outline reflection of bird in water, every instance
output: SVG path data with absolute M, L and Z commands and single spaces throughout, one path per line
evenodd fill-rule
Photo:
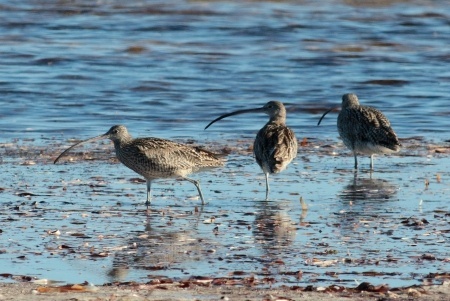
M 255 240 L 266 252 L 272 255 L 277 255 L 272 253 L 276 253 L 292 244 L 295 238 L 296 232 L 296 225 L 287 213 L 282 210 L 278 204 L 274 205 L 263 203 L 259 207 L 255 217 L 254 225 L 252 229 Z
M 341 202 L 337 203 L 336 213 L 330 218 L 335 221 L 329 222 L 336 226 L 336 235 L 342 237 L 349 250 L 355 247 L 360 248 L 362 242 L 366 242 L 368 245 L 374 243 L 369 239 L 373 235 L 377 235 L 382 232 L 390 235 L 392 229 L 385 227 L 389 221 L 389 209 L 396 200 L 394 199 L 399 187 L 386 180 L 380 179 L 366 178 L 358 177 L 358 173 L 354 173 L 348 185 L 344 186 L 340 194 Z
M 265 175 L 266 185 L 266 200 L 268 199 L 269 189 L 269 174 L 275 174 L 283 171 L 296 156 L 298 147 L 297 140 L 293 131 L 286 126 L 286 110 L 283 104 L 278 101 L 268 101 L 263 107 L 252 109 L 241 110 L 222 115 L 209 123 L 205 128 L 206 129 L 215 122 L 227 117 L 239 114 L 261 112 L 269 115 L 269 120 L 264 127 L 259 130 L 255 139 L 253 146 L 253 150 L 256 161 L 263 171 Z
M 276 204 L 272 205 L 275 202 L 258 202 L 255 218 L 252 229 L 252 233 L 254 238 L 254 244 L 256 248 L 261 250 L 261 254 L 258 258 L 262 264 L 264 273 L 274 274 L 278 274 L 280 266 L 277 262 L 284 261 L 292 256 L 292 246 L 295 240 L 297 232 L 297 223 L 293 222 L 291 218 L 280 206 L 279 200 Z
M 107 275 L 114 281 L 122 280 L 128 271 L 133 270 L 144 270 L 157 272 L 163 270 L 169 269 L 187 261 L 191 261 L 200 260 L 204 244 L 199 244 L 197 239 L 192 231 L 161 231 L 163 232 L 147 233 L 143 232 L 139 233 L 134 237 L 129 240 L 129 244 L 133 247 L 115 252 L 112 267 Z
M 107 272 L 107 275 L 111 283 L 112 282 L 121 282 L 125 281 L 125 280 L 128 275 L 130 270 L 128 266 L 126 264 L 124 265 L 117 265 L 117 264 Z
M 338 116 L 337 125 L 339 134 L 342 139 L 344 144 L 353 152 L 355 163 L 353 168 L 357 169 L 357 153 L 369 155 L 371 160 L 369 169 L 373 170 L 373 158 L 374 154 L 386 154 L 398 152 L 401 146 L 395 133 L 392 128 L 388 119 L 379 110 L 369 107 L 360 105 L 358 98 L 355 94 L 349 93 L 342 96 L 342 109 Z M 318 123 L 319 124 L 326 114 L 336 108 L 332 108 L 323 114 Z
M 151 212 L 158 216 L 161 222 L 156 226 L 151 226 L 150 221 L 154 222 L 156 218 L 147 216 L 147 222 L 143 231 L 134 232 L 132 237 L 125 243 L 130 247 L 114 253 L 113 265 L 109 271 L 108 275 L 112 281 L 123 281 L 130 270 L 138 270 L 153 271 L 158 275 L 158 271 L 165 270 L 183 263 L 199 261 L 205 258 L 205 250 L 215 248 L 204 239 L 200 244 L 196 232 L 202 211 L 195 210 L 192 215 L 184 216 L 186 212 L 181 213 L 184 217 L 188 224 L 183 227 L 183 230 L 177 230 L 181 227 L 172 227 L 173 219 L 170 215 L 161 215 L 161 213 Z
M 390 199 L 397 193 L 398 187 L 395 185 L 390 183 L 386 180 L 381 179 L 365 178 L 358 178 L 357 174 L 354 174 L 353 178 L 351 181 L 351 183 L 344 187 L 343 191 L 340 195 L 343 200 L 348 201 L 385 201 Z
M 195 185 L 203 204 L 204 204 L 204 198 L 198 181 L 188 178 L 187 175 L 193 172 L 201 169 L 222 166 L 224 162 L 213 154 L 207 151 L 178 143 L 169 140 L 157 138 L 139 138 L 133 139 L 128 132 L 126 127 L 122 125 L 114 125 L 109 131 L 102 135 L 79 142 L 64 151 L 58 157 L 54 162 L 55 163 L 70 150 L 76 146 L 84 143 L 106 138 L 113 140 L 117 158 L 126 166 L 145 178 L 147 182 L 147 198 L 146 205 L 149 206 L 151 201 L 151 184 L 153 180 L 164 178 L 180 178 L 189 181 Z

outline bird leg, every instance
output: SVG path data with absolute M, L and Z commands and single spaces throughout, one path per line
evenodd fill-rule
M 192 183 L 196 186 L 197 189 L 202 202 L 202 205 L 204 205 L 204 200 L 202 192 L 200 186 L 200 182 L 186 177 L 181 178 L 185 180 L 186 180 Z
M 374 155 L 373 153 L 370 157 L 370 161 L 371 159 L 370 164 L 370 169 L 372 172 L 373 168 L 373 159 Z
M 265 173 L 266 189 L 266 199 L 264 200 L 268 200 L 269 196 L 269 190 L 270 192 L 269 183 L 269 173 Z
M 354 154 L 354 160 L 355 162 L 354 169 L 357 169 L 358 164 L 357 159 L 357 155 L 355 151 Z
M 147 210 L 148 210 L 151 203 L 151 181 L 149 180 L 148 179 L 146 183 L 147 185 L 147 198 L 146 202 Z

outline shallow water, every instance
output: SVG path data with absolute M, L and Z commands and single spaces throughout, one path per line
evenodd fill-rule
M 98 159 L 86 161 L 76 155 L 72 163 L 53 165 L 44 157 L 36 165 L 20 165 L 23 158 L 17 158 L 18 162 L 2 164 L 9 173 L 2 173 L 2 246 L 0 258 L 4 280 L 21 279 L 20 275 L 65 282 L 89 282 L 97 284 L 120 281 L 148 281 L 155 279 L 187 280 L 194 276 L 221 278 L 243 284 L 251 280 L 255 286 L 296 286 L 340 284 L 346 286 L 355 286 L 360 282 L 367 281 L 373 284 L 387 284 L 392 287 L 422 283 L 440 283 L 440 279 L 426 279 L 433 273 L 446 273 L 449 268 L 448 204 L 450 160 L 446 154 L 432 153 L 408 144 L 410 156 L 378 157 L 375 161 L 376 172 L 368 173 L 369 158 L 359 158 L 362 168 L 356 176 L 351 169 L 354 160 L 340 144 L 334 146 L 331 154 L 328 145 L 312 145 L 302 148 L 299 157 L 285 172 L 271 178 L 271 199 L 264 202 L 264 177 L 250 154 L 242 150 L 231 153 L 226 166 L 191 176 L 201 180 L 207 204 L 202 208 L 195 189 L 191 183 L 171 180 L 157 181 L 153 187 L 152 212 L 147 216 L 145 212 L 145 183 L 136 183 L 136 175 L 121 165 Z M 301 210 L 300 197 L 306 202 L 309 210 Z
M 339 104 L 341 95 L 347 92 L 357 92 L 362 103 L 382 109 L 390 119 L 400 137 L 423 136 L 447 140 L 450 110 L 447 97 L 450 72 L 445 64 L 450 52 L 446 37 L 450 34 L 448 18 L 450 8 L 435 1 L 384 1 L 372 6 L 357 5 L 357 1 L 329 1 L 319 6 L 313 1 L 292 2 L 226 1 L 135 1 L 127 3 L 120 1 L 78 1 L 74 3 L 47 1 L 22 1 L 19 5 L 1 1 L 0 11 L 2 36 L 0 45 L 2 110 L 0 124 L 3 139 L 34 138 L 57 136 L 62 140 L 72 137 L 87 137 L 104 132 L 113 124 L 125 123 L 135 135 L 143 135 L 193 137 L 197 139 L 240 132 L 252 134 L 265 119 L 261 116 L 241 116 L 216 124 L 206 133 L 202 129 L 213 117 L 237 107 L 259 106 L 271 99 L 278 99 L 290 107 L 289 123 L 299 134 L 310 137 L 337 137 L 334 116 L 329 116 L 320 128 L 315 125 L 325 108 Z
M 371 6 L 358 5 L 358 1 L 334 1 L 318 6 L 316 1 L 289 2 L 201 1 L 78 2 L 22 1 L 19 5 L 1 1 L 0 86 L 1 97 L 0 128 L 2 133 L 1 272 L 69 282 L 147 281 L 157 276 L 180 279 L 196 276 L 247 278 L 254 274 L 260 285 L 353 284 L 364 281 L 395 286 L 421 283 L 426 275 L 448 271 L 448 225 L 449 157 L 426 148 L 434 141 L 447 148 L 450 108 L 447 97 L 450 73 L 445 63 L 450 53 L 448 44 L 450 7 L 431 1 L 393 1 Z M 76 140 L 103 133 L 116 123 L 124 123 L 135 136 L 155 136 L 199 143 L 217 150 L 229 146 L 233 150 L 225 167 L 192 176 L 201 180 L 208 203 L 201 211 L 194 187 L 189 183 L 162 180 L 155 185 L 153 210 L 149 219 L 144 212 L 145 185 L 134 180 L 138 176 L 114 162 L 110 142 L 90 145 L 79 150 L 96 149 L 92 160 L 51 166 L 58 152 Z M 387 115 L 400 138 L 424 137 L 404 140 L 406 147 L 399 156 L 375 158 L 375 174 L 362 170 L 355 181 L 351 168 L 353 160 L 338 141 L 334 114 L 328 115 L 319 128 L 315 125 L 326 108 L 339 104 L 342 93 L 357 92 L 362 103 L 379 108 Z M 204 125 L 226 111 L 263 105 L 268 99 L 278 99 L 288 106 L 288 122 L 300 140 L 306 136 L 313 146 L 301 149 L 298 157 L 288 170 L 273 178 L 271 200 L 264 203 L 264 178 L 247 149 L 256 132 L 266 120 L 266 116 L 238 116 L 220 121 L 204 132 Z M 408 227 L 408 217 L 429 222 Z M 306 200 L 310 210 L 302 212 L 298 198 Z M 363 169 L 368 167 L 368 158 L 360 158 Z M 437 257 L 433 261 L 421 256 L 429 253 Z M 59 236 L 46 233 L 59 229 Z M 215 216 L 214 223 L 203 223 Z

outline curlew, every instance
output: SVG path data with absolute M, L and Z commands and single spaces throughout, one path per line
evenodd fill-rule
M 270 101 L 262 107 L 251 109 L 245 109 L 222 115 L 209 123 L 205 128 L 206 129 L 215 122 L 227 117 L 240 114 L 261 112 L 269 115 L 269 120 L 264 127 L 260 129 L 256 136 L 253 146 L 253 150 L 256 161 L 265 174 L 266 188 L 266 200 L 268 199 L 269 191 L 269 174 L 275 174 L 284 170 L 287 166 L 297 155 L 297 141 L 294 132 L 286 126 L 286 111 L 284 105 L 278 101 Z
M 374 108 L 360 105 L 357 95 L 350 93 L 342 95 L 342 109 L 338 116 L 337 123 L 338 132 L 344 143 L 353 153 L 355 163 L 354 167 L 356 170 L 358 165 L 357 158 L 358 153 L 370 156 L 370 169 L 373 170 L 373 156 L 376 154 L 386 154 L 398 152 L 401 146 L 395 133 L 390 124 L 389 120 L 378 110 Z M 332 108 L 325 112 L 319 120 L 318 124 L 319 126 L 325 115 L 336 108 Z
M 196 147 L 192 147 L 164 139 L 156 138 L 152 137 L 148 138 L 139 138 L 133 139 L 124 125 L 114 125 L 109 131 L 102 135 L 98 136 L 79 142 L 62 152 L 54 162 L 56 165 L 57 161 L 75 147 L 84 143 L 107 138 L 113 141 L 117 158 L 127 167 L 134 171 L 145 178 L 147 186 L 147 199 L 146 201 L 147 209 L 151 202 L 151 184 L 153 180 L 165 178 L 180 178 L 188 181 L 194 184 L 197 189 L 203 205 L 204 201 L 203 195 L 198 181 L 188 178 L 187 175 L 193 172 L 201 169 L 222 166 L 224 161 L 211 152 Z

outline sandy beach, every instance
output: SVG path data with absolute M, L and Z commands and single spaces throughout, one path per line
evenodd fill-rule
M 103 286 L 95 287 L 74 285 L 76 286 L 50 287 L 27 283 L 5 284 L 0 284 L 0 300 L 15 300 L 19 301 L 38 300 L 48 300 L 61 301 L 65 300 L 78 301 L 86 301 L 90 300 L 101 301 L 108 301 L 170 300 L 278 300 L 329 301 L 385 301 L 396 300 L 445 301 L 449 300 L 450 292 L 449 281 L 443 285 L 427 287 L 418 287 L 382 292 L 369 292 L 363 291 L 359 292 L 348 289 L 338 292 L 334 292 L 329 288 L 322 291 L 311 291 L 275 289 L 259 289 L 248 287 L 218 286 L 212 286 L 208 284 L 197 285 L 193 284 L 186 288 L 179 288 L 185 284 L 179 283 L 151 285 L 141 284 L 131 284 L 116 286 Z

